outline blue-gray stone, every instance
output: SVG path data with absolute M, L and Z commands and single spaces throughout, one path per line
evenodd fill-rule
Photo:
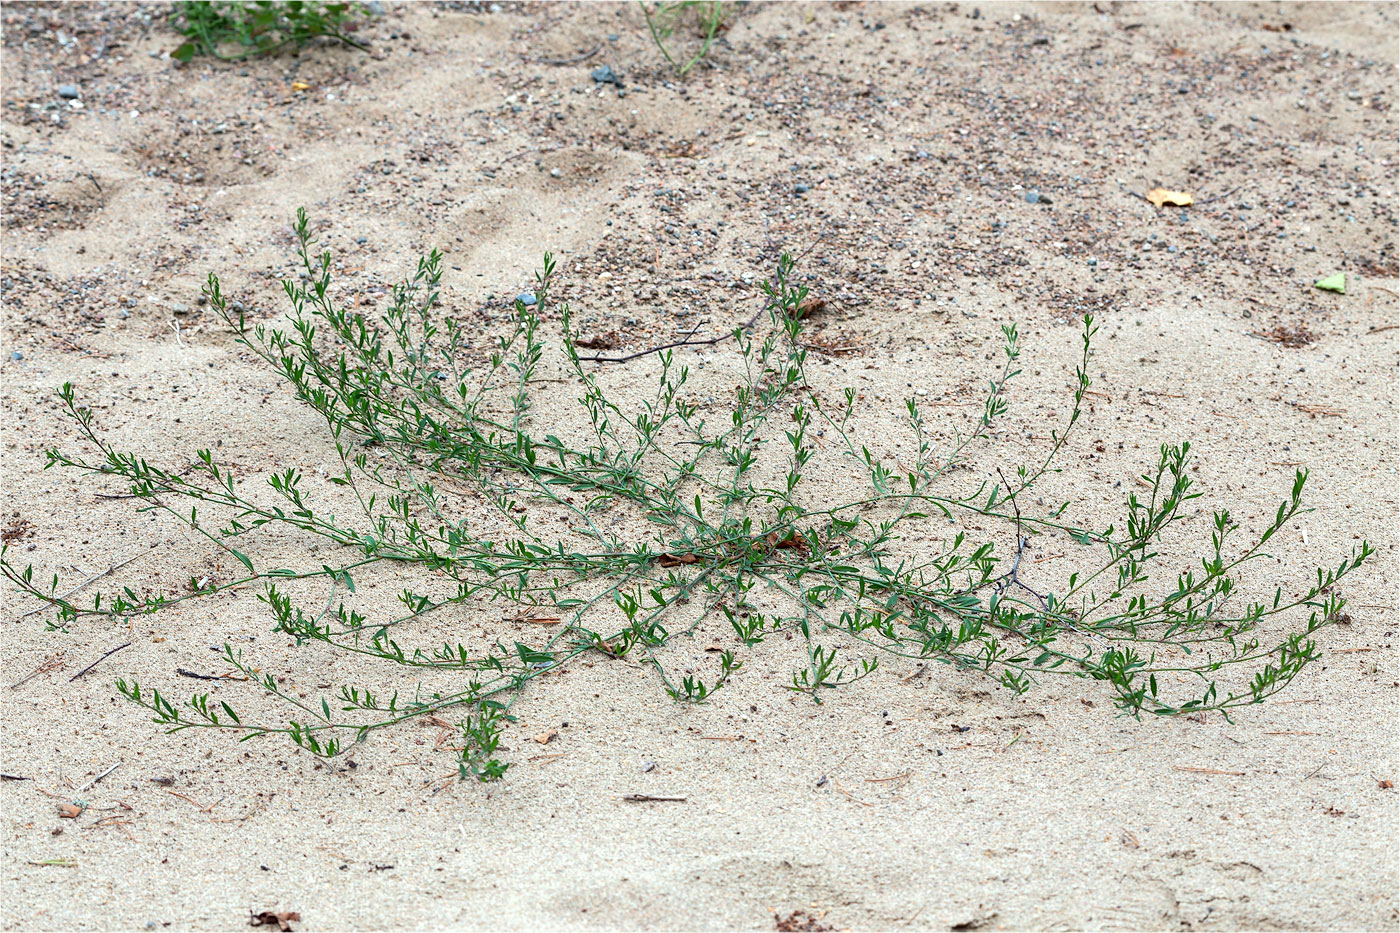
M 80 92 L 77 86 L 72 84 L 61 84 L 58 88 L 58 93 L 61 98 L 68 99 L 78 99 L 80 96 Z
M 533 293 L 525 292 L 516 296 L 515 301 L 527 306 L 533 306 L 536 302 L 536 297 Z
M 13 351 L 11 355 L 11 359 L 17 361 L 23 359 L 23 354 L 19 351 Z
M 794 189 L 796 193 L 801 194 L 806 193 L 811 190 L 810 185 L 800 183 L 795 185 Z
M 1041 196 L 1039 192 L 1033 190 L 1025 193 L 1024 199 L 1027 203 L 1036 204 L 1040 202 Z
M 620 78 L 609 65 L 603 65 L 591 70 L 591 78 L 597 83 L 604 83 L 622 87 L 622 82 Z

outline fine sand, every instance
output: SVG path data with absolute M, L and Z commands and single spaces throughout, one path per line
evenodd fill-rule
M 866 396 L 857 430 L 880 456 L 899 457 L 902 400 L 919 392 L 944 438 L 974 417 L 1004 323 L 1020 321 L 1026 353 L 1007 428 L 972 460 L 984 472 L 1026 461 L 1064 415 L 1082 314 L 1100 321 L 1091 404 L 1052 484 L 1087 526 L 1107 525 L 1162 442 L 1192 439 L 1202 500 L 1179 551 L 1184 569 L 1222 506 L 1257 533 L 1304 466 L 1312 507 L 1245 577 L 1252 596 L 1293 592 L 1367 538 L 1378 552 L 1345 586 L 1350 621 L 1319 633 L 1325 657 L 1276 700 L 1235 715 L 1139 722 L 1119 716 L 1099 684 L 1059 681 L 1017 698 L 975 674 L 897 662 L 818 704 L 780 689 L 792 670 L 792 646 L 765 643 L 708 705 L 679 707 L 639 663 L 593 661 L 530 685 L 504 738 L 507 779 L 492 785 L 453 782 L 452 732 L 427 725 L 389 730 L 328 767 L 280 738 L 240 744 L 226 734 L 165 735 L 112 687 L 132 675 L 175 696 L 249 697 L 248 685 L 186 679 L 224 671 L 215 649 L 236 644 L 310 697 L 332 681 L 413 687 L 390 670 L 286 646 L 252 589 L 118 624 L 86 621 L 58 634 L 16 594 L 4 593 L 0 815 L 5 929 L 236 929 L 258 911 L 299 912 L 296 929 L 424 927 L 737 929 L 1400 928 L 1400 667 L 1397 663 L 1397 7 L 1393 4 L 1096 5 L 800 3 L 743 6 L 707 60 L 680 82 L 665 70 L 635 5 L 391 4 L 364 30 L 374 54 L 326 46 L 251 64 L 175 64 L 163 6 L 6 4 L 3 9 L 3 521 L 10 557 L 65 589 L 134 556 L 81 595 L 116 586 L 173 594 L 192 577 L 231 578 L 235 563 L 168 517 L 137 513 L 115 483 L 42 467 L 45 447 L 82 448 L 51 390 L 71 380 L 110 438 L 174 469 L 211 446 L 248 481 L 295 466 L 316 491 L 334 454 L 322 425 L 222 330 L 197 297 L 210 270 L 262 321 L 280 316 L 295 210 L 304 205 L 341 264 L 336 287 L 369 307 L 432 246 L 446 253 L 445 308 L 489 334 L 549 249 L 583 332 L 630 350 L 747 321 L 779 251 L 804 252 L 799 272 L 826 305 L 811 321 L 814 369 L 833 393 L 848 384 Z M 448 636 L 532 637 L 494 608 L 432 620 Z M 314 566 L 333 557 L 288 534 L 256 541 L 258 561 Z M 625 403 L 654 382 L 653 361 L 606 365 L 600 377 Z M 733 350 L 724 345 L 676 354 L 721 388 Z M 1051 542 L 1033 566 L 1034 580 L 1061 581 L 1075 559 Z M 1157 186 L 1193 192 L 1193 207 L 1156 209 L 1140 195 Z M 403 583 L 386 575 L 363 586 L 368 604 L 388 607 Z M 560 383 L 535 417 L 563 417 L 576 390 Z M 1311 287 L 1332 272 L 1348 273 L 1345 296 Z M 682 796 L 682 802 L 631 803 L 631 794 Z M 88 808 L 66 820 L 58 806 L 77 798 Z M 590 77 L 603 64 L 623 88 Z

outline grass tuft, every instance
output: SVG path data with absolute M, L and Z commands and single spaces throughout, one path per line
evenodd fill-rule
M 732 11 L 731 4 L 720 0 L 658 0 L 649 7 L 645 0 L 638 0 L 652 40 L 678 77 L 683 77 L 708 54 L 717 35 L 722 32 Z M 672 38 L 683 23 L 692 26 L 700 45 L 689 57 L 673 47 Z

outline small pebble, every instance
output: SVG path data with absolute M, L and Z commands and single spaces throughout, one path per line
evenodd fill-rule
M 622 87 L 622 82 L 620 78 L 609 65 L 603 65 L 592 69 L 591 74 L 592 80 L 597 83 L 603 84 L 604 83 Z
M 536 302 L 536 297 L 533 293 L 525 292 L 516 296 L 515 301 L 527 306 L 533 306 Z
M 795 185 L 794 191 L 798 194 L 803 194 L 809 192 L 811 189 L 809 185 L 800 183 Z
M 1033 190 L 1025 193 L 1024 199 L 1027 203 L 1036 204 L 1041 201 L 1041 196 L 1039 192 Z
M 11 354 L 11 360 L 18 361 L 24 359 L 22 352 L 18 351 L 13 351 Z
M 61 98 L 68 99 L 76 99 L 80 97 L 80 92 L 77 86 L 72 84 L 63 84 L 58 86 L 58 93 Z

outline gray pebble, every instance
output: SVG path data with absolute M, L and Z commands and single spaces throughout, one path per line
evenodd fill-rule
M 18 351 L 13 351 L 11 354 L 11 360 L 18 361 L 24 359 L 22 352 Z
M 373 16 L 381 16 L 385 15 L 385 8 L 383 4 L 380 0 L 371 0 L 366 5 L 368 12 Z
M 794 191 L 799 194 L 804 194 L 811 190 L 810 185 L 800 183 L 795 185 Z
M 515 301 L 527 306 L 533 306 L 536 302 L 536 297 L 533 293 L 525 292 L 516 296 Z
M 609 65 L 603 65 L 592 69 L 591 74 L 592 80 L 598 83 L 612 84 L 618 87 L 623 87 L 622 82 L 620 78 Z
M 58 93 L 61 98 L 68 99 L 78 99 L 80 96 L 80 92 L 77 86 L 72 84 L 61 84 L 58 88 Z

